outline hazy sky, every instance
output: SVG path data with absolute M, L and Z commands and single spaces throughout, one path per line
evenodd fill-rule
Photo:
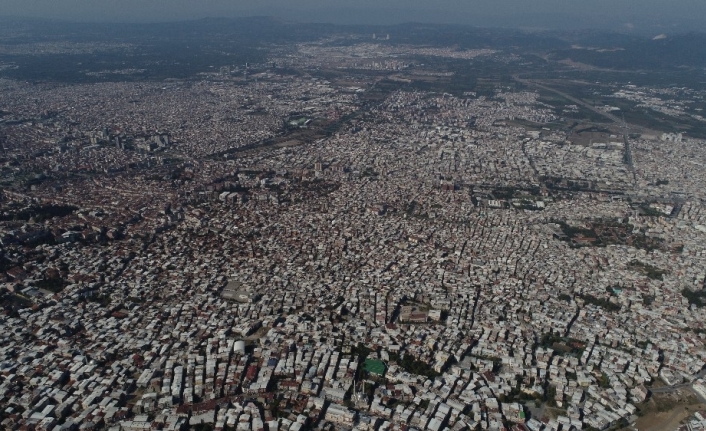
M 613 25 L 638 26 L 651 25 L 678 26 L 682 24 L 706 30 L 706 0 L 435 0 L 210 0 L 0 0 L 0 16 L 13 16 L 55 18 L 64 20 L 99 21 L 162 21 L 209 17 L 267 15 L 298 21 L 387 24 L 412 21 L 463 23 L 474 25 L 543 26 L 556 26 L 571 27 L 574 23 L 566 21 L 575 19 L 579 26 L 607 20 Z

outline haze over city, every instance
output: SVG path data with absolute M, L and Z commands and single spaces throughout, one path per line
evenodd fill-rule
M 15 431 L 480 431 L 704 431 L 706 427 L 706 9 L 704 1 L 450 1 L 276 1 L 250 2 L 162 0 L 0 0 L 0 429 Z
M 426 22 L 483 26 L 550 28 L 608 28 L 630 31 L 652 31 L 659 28 L 672 31 L 697 30 L 706 26 L 706 4 L 699 0 L 640 0 L 591 0 L 587 1 L 545 0 L 528 1 L 520 0 L 478 0 L 472 1 L 444 0 L 433 2 L 414 0 L 388 0 L 378 1 L 362 0 L 354 2 L 322 0 L 302 0 L 294 2 L 281 0 L 245 1 L 210 0 L 204 1 L 182 0 L 29 0 L 1 0 L 0 5 L 0 16 L 8 16 L 85 21 L 135 22 L 168 21 L 215 17 L 269 16 L 303 22 L 328 22 L 340 24 L 398 24 L 404 22 Z

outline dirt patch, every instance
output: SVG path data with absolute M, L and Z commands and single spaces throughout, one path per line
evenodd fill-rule
M 636 422 L 635 428 L 640 431 L 668 431 L 675 430 L 680 424 L 680 422 L 692 415 L 695 412 L 704 409 L 704 404 L 700 403 L 694 394 L 688 390 L 684 390 L 669 394 L 656 394 L 647 402 L 640 406 L 640 410 L 644 413 Z
M 682 421 L 696 412 L 704 408 L 704 404 L 697 404 L 695 405 L 681 405 L 667 412 L 653 413 L 644 416 L 637 420 L 636 427 L 638 431 L 667 431 L 676 430 Z
M 650 389 L 657 389 L 662 387 L 669 386 L 660 378 L 656 378 L 650 387 Z
M 621 142 L 620 131 L 613 128 L 608 128 L 603 125 L 583 124 L 575 127 L 568 139 L 575 144 L 589 146 L 593 143 Z M 618 137 L 611 138 L 611 134 Z
M 570 353 L 572 350 L 572 348 L 563 343 L 556 342 L 552 344 L 552 349 L 561 353 Z
M 252 342 L 254 345 L 254 342 L 264 337 L 271 328 L 269 327 L 265 326 L 261 327 L 253 333 L 245 338 L 246 344 L 250 344 Z
M 302 142 L 298 140 L 290 140 L 282 142 L 276 144 L 275 147 L 279 148 L 288 147 L 297 146 L 302 144 Z
M 549 407 L 547 406 L 544 411 L 544 416 L 540 419 L 555 419 L 559 416 L 561 415 L 566 416 L 567 412 L 565 409 L 555 408 Z

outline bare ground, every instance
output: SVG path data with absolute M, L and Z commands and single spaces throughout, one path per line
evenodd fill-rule
M 706 405 L 700 402 L 692 392 L 688 389 L 668 394 L 655 394 L 648 402 L 641 406 L 641 410 L 646 413 L 636 421 L 635 428 L 640 431 L 669 431 L 674 430 L 679 426 L 681 421 L 692 415 L 695 411 L 703 410 Z

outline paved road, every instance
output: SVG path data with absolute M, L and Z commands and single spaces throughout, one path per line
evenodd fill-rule
M 686 383 L 684 384 L 674 385 L 670 386 L 651 389 L 650 390 L 653 394 L 664 393 L 669 393 L 677 391 L 681 389 L 687 388 L 691 387 L 691 383 Z
M 649 390 L 653 393 L 668 393 L 676 391 L 682 389 L 687 388 L 691 388 L 693 381 L 706 376 L 706 368 L 697 374 L 691 382 L 674 385 L 657 388 L 651 389 Z

